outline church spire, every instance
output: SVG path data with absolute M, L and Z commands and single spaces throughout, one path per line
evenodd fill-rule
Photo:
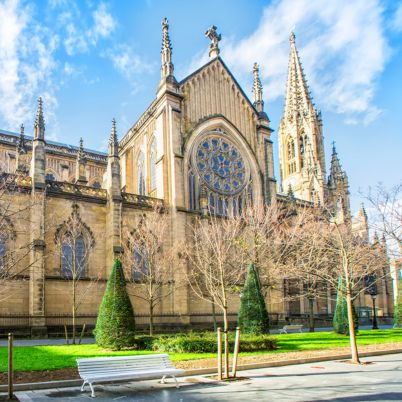
M 330 188 L 335 187 L 341 181 L 347 181 L 347 175 L 342 169 L 335 145 L 335 142 L 333 142 L 332 153 L 331 161 L 330 174 L 328 180 L 328 185 Z
M 263 89 L 259 74 L 259 67 L 257 63 L 254 63 L 253 68 L 253 87 L 252 91 L 253 95 L 253 103 L 255 107 L 258 112 L 263 112 L 264 105 L 263 96 Z
M 292 120 L 297 117 L 312 111 L 314 109 L 311 97 L 307 83 L 298 53 L 296 46 L 295 35 L 292 31 L 289 38 L 290 42 L 290 50 L 288 71 L 287 86 L 285 104 L 285 115 L 288 119 Z
M 161 55 L 162 59 L 161 74 L 161 79 L 173 76 L 174 68 L 172 61 L 172 48 L 169 33 L 169 24 L 167 18 L 164 18 L 162 22 L 162 44 Z
M 118 141 L 116 127 L 116 121 L 114 117 L 112 120 L 112 125 L 111 132 L 109 140 L 109 156 L 118 156 Z
M 34 129 L 34 139 L 37 139 L 44 140 L 45 128 L 45 126 L 43 114 L 43 106 L 42 99 L 40 96 L 38 99 L 38 104 L 37 113 L 35 118 Z

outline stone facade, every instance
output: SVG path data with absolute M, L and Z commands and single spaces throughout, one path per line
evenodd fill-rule
M 75 211 L 79 214 L 84 230 L 90 232 L 95 242 L 87 261 L 86 280 L 80 281 L 78 291 L 86 294 L 77 314 L 95 317 L 113 261 L 122 251 L 123 233 L 136 225 L 141 214 L 150 209 L 158 202 L 163 202 L 170 209 L 170 242 L 178 243 L 186 239 L 189 224 L 196 215 L 209 212 L 224 215 L 237 214 L 247 202 L 271 202 L 274 198 L 286 203 L 290 196 L 303 205 L 329 204 L 337 208 L 339 219 L 351 220 L 347 177 L 341 166 L 334 147 L 328 181 L 326 174 L 321 115 L 313 106 L 296 48 L 294 34 L 290 40 L 290 60 L 284 114 L 279 127 L 280 166 L 282 191 L 278 193 L 275 179 L 270 121 L 265 111 L 258 65 L 254 64 L 251 102 L 219 55 L 220 36 L 212 26 L 205 34 L 211 41 L 209 62 L 181 81 L 175 79 L 168 22 L 165 18 L 162 25 L 161 77 L 155 99 L 138 120 L 118 142 L 116 124 L 113 119 L 107 154 L 85 149 L 81 139 L 79 148 L 46 140 L 42 99 L 39 100 L 33 138 L 25 137 L 23 125 L 19 135 L 0 130 L 0 162 L 3 171 L 13 176 L 18 190 L 12 193 L 14 209 L 30 204 L 29 219 L 14 222 L 20 227 L 13 242 L 21 246 L 30 242 L 34 247 L 20 264 L 30 268 L 6 283 L 7 303 L 0 303 L 0 315 L 28 315 L 34 332 L 42 335 L 48 327 L 55 324 L 57 316 L 69 316 L 71 312 L 71 282 L 62 276 L 62 257 L 60 248 L 54 239 L 56 230 Z M 195 298 L 188 287 L 180 287 L 164 299 L 157 312 L 156 322 L 189 326 L 211 321 L 211 305 Z M 282 301 L 283 288 L 279 286 L 268 295 L 270 313 L 282 318 L 292 313 L 303 314 L 307 312 L 307 300 L 289 303 Z M 380 305 L 386 315 L 391 313 L 390 301 L 392 291 L 384 285 Z M 331 314 L 334 305 L 329 300 L 318 300 L 315 307 L 316 314 Z M 367 221 L 363 212 L 355 223 L 362 236 L 368 236 Z M 133 296 L 134 309 L 139 316 L 148 314 L 143 304 Z M 174 269 L 174 276 L 183 278 L 186 267 Z M 239 304 L 238 297 L 233 297 L 232 309 L 234 314 Z M 141 284 L 129 284 L 129 291 L 132 295 Z M 96 286 L 86 290 L 91 279 L 96 278 Z

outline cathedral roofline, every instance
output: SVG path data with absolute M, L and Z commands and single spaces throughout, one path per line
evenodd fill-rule
M 249 105 L 251 107 L 257 118 L 261 118 L 260 114 L 255 107 L 234 76 L 228 67 L 219 55 L 206 63 L 200 67 L 192 73 L 184 78 L 178 83 L 180 87 L 186 83 L 186 82 L 198 74 L 207 67 L 215 62 L 219 61 L 236 85 L 238 89 L 241 93 Z M 269 120 L 268 116 L 266 116 L 268 118 L 268 122 Z
M 64 155 L 67 154 L 72 157 L 76 157 L 79 151 L 79 147 L 77 146 L 67 144 L 50 140 L 46 140 L 46 151 L 51 153 L 55 153 Z M 0 142 L 9 145 L 16 146 L 19 138 L 20 134 L 0 129 Z M 107 159 L 107 153 L 90 149 L 84 148 L 87 158 L 98 162 L 102 162 L 106 163 Z M 32 148 L 32 143 L 33 137 L 31 136 L 25 135 L 25 139 L 28 147 Z

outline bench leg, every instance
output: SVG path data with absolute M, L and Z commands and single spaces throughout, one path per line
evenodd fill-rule
M 165 384 L 166 383 L 165 378 L 166 380 L 166 375 L 164 375 L 161 380 L 160 382 L 161 384 Z
M 176 388 L 180 388 L 177 378 L 173 375 L 172 376 L 174 379 L 176 384 Z
M 87 380 L 84 380 L 84 381 L 81 388 L 81 392 L 84 392 L 85 386 L 87 384 Z
M 91 391 L 91 397 L 95 398 L 95 394 L 94 389 L 92 383 L 89 382 L 88 384 L 89 384 Z

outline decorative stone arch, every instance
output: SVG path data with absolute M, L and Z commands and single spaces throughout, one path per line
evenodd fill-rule
M 206 185 L 202 184 L 198 173 L 194 168 L 192 161 L 194 157 L 195 148 L 199 145 L 202 139 L 210 135 L 216 134 L 220 134 L 238 149 L 247 166 L 244 171 L 249 176 L 244 180 L 249 180 L 244 186 L 239 194 L 244 191 L 248 185 L 252 195 L 253 202 L 262 202 L 263 197 L 262 180 L 262 173 L 259 168 L 255 155 L 249 144 L 239 130 L 223 116 L 217 116 L 203 121 L 195 127 L 185 143 L 184 152 L 184 167 L 183 171 L 184 175 L 185 206 L 200 208 L 199 203 L 201 188 L 206 188 Z M 194 189 L 191 189 L 191 174 L 194 174 Z M 191 205 L 190 194 L 194 194 L 196 201 Z M 214 192 L 210 188 L 209 192 Z
M 89 186 L 97 188 L 101 188 L 102 186 L 103 179 L 101 177 L 97 176 L 93 177 L 92 177 L 89 182 L 88 185 Z
M 67 220 L 57 226 L 55 233 L 54 240 L 55 244 L 60 247 L 60 260 L 61 272 L 64 276 L 68 276 L 63 270 L 63 260 L 65 257 L 65 251 L 66 246 L 71 248 L 73 244 L 77 247 L 79 243 L 78 240 L 82 239 L 84 246 L 84 258 L 82 261 L 83 265 L 82 270 L 82 276 L 85 276 L 87 271 L 89 250 L 94 248 L 95 244 L 95 239 L 92 231 L 87 224 L 83 221 L 79 212 L 79 208 L 78 204 L 74 203 L 72 205 L 72 211 Z M 77 250 L 75 250 L 75 255 L 77 255 Z M 76 241 L 72 241 L 73 238 Z
M 45 175 L 45 179 L 51 181 L 59 181 L 59 175 L 55 170 L 51 168 L 47 168 L 46 171 Z

